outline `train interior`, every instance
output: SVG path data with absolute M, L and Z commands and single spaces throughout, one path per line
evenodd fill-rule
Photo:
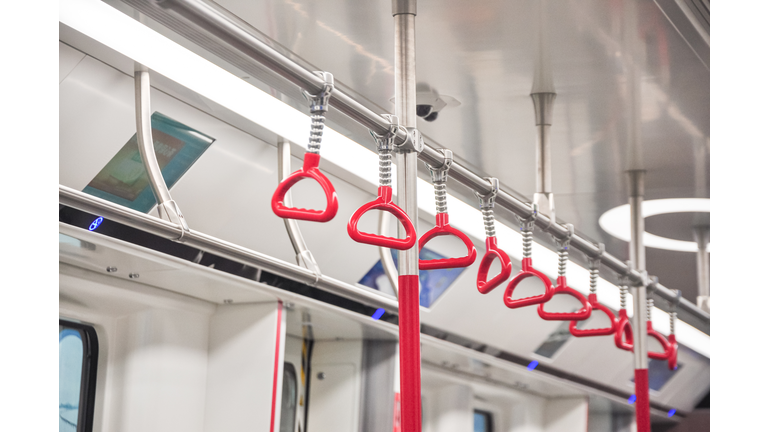
M 309 127 L 307 101 L 294 83 L 242 64 L 136 6 L 137 1 L 60 0 L 58 35 L 59 196 L 95 197 L 90 207 L 59 200 L 59 431 L 235 431 L 306 432 L 401 431 L 397 294 L 386 274 L 385 251 L 353 241 L 347 233 L 348 216 L 377 196 L 375 143 L 366 128 L 330 108 L 320 167 L 338 194 L 338 215 L 327 223 L 297 222 L 315 263 L 302 265 L 283 221 L 269 206 L 287 156 L 292 171 L 302 166 Z M 607 210 L 627 203 L 624 174 L 638 153 L 645 154 L 648 198 L 709 198 L 709 1 L 658 2 L 634 0 L 572 2 L 538 1 L 440 2 L 420 0 L 417 18 L 417 91 L 444 104 L 433 121 L 418 119 L 426 140 L 454 150 L 457 160 L 501 181 L 526 203 L 534 193 L 534 114 L 529 94 L 537 56 L 534 42 L 509 40 L 550 24 L 557 93 L 552 136 L 558 216 L 623 260 L 628 259 L 627 242 L 602 232 L 597 220 Z M 421 271 L 419 303 L 421 362 L 421 419 L 423 432 L 627 432 L 636 430 L 633 352 L 617 349 L 613 337 L 574 338 L 566 321 L 542 321 L 533 306 L 511 310 L 503 304 L 503 287 L 482 296 L 475 287 L 480 260 L 464 268 Z M 307 69 L 332 71 L 339 87 L 377 113 L 393 112 L 391 2 L 219 0 L 220 4 L 265 43 Z M 681 310 L 677 324 L 677 367 L 670 371 L 665 360 L 648 361 L 652 431 L 709 430 L 710 350 L 709 322 Z M 165 182 L 191 230 L 228 248 L 229 254 L 207 250 L 125 221 L 135 212 L 157 220 L 158 208 L 137 145 L 137 66 L 140 62 L 149 69 L 152 137 Z M 676 55 L 666 56 L 645 39 L 641 68 L 643 135 L 666 134 L 691 142 L 682 153 L 649 143 L 639 150 L 618 142 L 631 124 L 613 73 L 632 59 L 622 58 L 626 21 L 638 21 Z M 648 271 L 696 305 L 696 253 L 648 250 Z M 486 239 L 475 193 L 451 178 L 448 184 L 451 219 L 482 255 Z M 511 257 L 513 275 L 522 269 L 521 239 L 514 213 L 496 206 L 498 241 Z M 435 211 L 429 169 L 420 164 L 418 237 L 434 226 Z M 554 281 L 558 257 L 553 239 L 539 231 L 532 251 L 538 266 Z M 308 208 L 323 208 L 326 196 L 315 182 L 301 182 L 291 189 L 293 202 Z M 603 269 L 596 294 L 614 313 L 620 309 L 619 276 Z M 586 295 L 590 276 L 585 256 L 572 250 L 567 273 L 572 286 Z M 438 258 L 461 256 L 467 247 L 454 237 L 432 239 L 422 252 Z M 658 333 L 670 336 L 669 306 L 660 300 L 649 314 Z M 395 218 L 381 222 L 373 212 L 360 219 L 361 231 L 398 230 Z M 569 312 L 581 307 L 573 297 L 559 296 L 546 303 L 552 311 Z M 583 65 L 567 49 L 616 50 L 616 57 L 585 56 Z M 479 32 L 496 32 L 504 49 L 451 23 L 470 23 Z M 689 15 L 706 3 L 706 44 L 699 35 L 700 20 Z M 521 297 L 536 295 L 540 287 L 528 278 L 517 289 Z M 350 288 L 334 290 L 311 278 L 319 273 Z M 593 314 L 583 327 L 600 328 L 610 324 L 605 315 Z M 675 91 L 678 73 L 701 82 Z M 664 235 L 664 222 L 648 218 L 646 227 Z M 657 339 L 648 339 L 648 351 L 664 351 Z M 668 276 L 681 267 L 689 277 Z M 161 1 L 145 3 L 164 13 Z M 489 274 L 502 271 L 496 260 Z M 111 217 L 126 208 L 125 219 Z

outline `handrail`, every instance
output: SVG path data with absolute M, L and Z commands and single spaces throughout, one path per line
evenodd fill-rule
M 217 54 L 230 63 L 234 56 L 239 61 L 249 61 L 269 69 L 290 82 L 309 92 L 319 92 L 323 87 L 323 80 L 308 70 L 261 41 L 250 27 L 239 18 L 214 3 L 203 0 L 166 0 L 159 2 L 152 0 L 121 0 L 200 45 L 215 44 L 220 49 Z M 390 121 L 359 103 L 337 88 L 330 101 L 330 105 L 364 127 L 383 135 L 389 130 Z M 490 193 L 492 189 L 488 181 L 460 163 L 454 161 L 451 178 L 482 195 Z M 533 213 L 533 206 L 516 198 L 511 194 L 500 189 L 496 197 L 497 204 L 521 218 L 529 218 Z M 607 253 L 602 255 L 602 265 L 618 274 L 624 274 L 634 286 L 647 283 L 642 273 L 631 269 L 621 260 Z M 567 235 L 567 229 L 560 224 L 554 223 L 544 214 L 539 214 L 535 223 L 538 228 L 560 239 Z M 599 256 L 598 245 L 575 233 L 571 239 L 571 247 L 590 257 Z M 443 155 L 438 146 L 431 145 L 425 140 L 424 148 L 419 154 L 419 160 L 437 166 L 443 162 Z M 710 315 L 689 301 L 680 299 L 679 310 L 684 311 L 708 325 L 710 321 Z M 655 294 L 667 301 L 674 301 L 677 296 L 669 289 L 657 283 Z M 396 143 L 403 142 L 407 139 L 406 131 L 398 129 Z
M 368 291 L 324 275 L 319 277 L 310 270 L 228 242 L 190 229 L 185 235 L 185 245 L 227 258 L 244 264 L 253 266 L 292 280 L 316 287 L 328 292 L 377 308 L 384 308 L 388 311 L 398 311 L 397 301 L 382 294 Z M 99 215 L 107 219 L 171 240 L 177 240 L 181 234 L 181 227 L 157 217 L 134 210 L 59 184 L 59 203 L 87 212 Z

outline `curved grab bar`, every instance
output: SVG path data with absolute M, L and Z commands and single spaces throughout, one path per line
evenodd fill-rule
M 486 294 L 504 282 L 511 275 L 512 267 L 509 255 L 497 246 L 497 237 L 486 237 L 486 252 L 482 258 L 479 266 L 477 278 L 477 288 L 480 293 Z M 492 262 L 495 258 L 499 259 L 501 266 L 501 272 L 488 281 L 488 275 Z
M 647 321 L 647 330 L 648 336 L 655 338 L 662 346 L 664 352 L 655 352 L 648 349 L 648 357 L 652 359 L 661 360 L 668 360 L 672 353 L 670 345 L 666 338 L 662 335 L 654 330 L 651 321 Z
M 510 308 L 516 308 L 543 303 L 550 300 L 553 294 L 554 289 L 549 278 L 545 275 L 532 267 L 532 258 L 528 257 L 522 259 L 522 269 L 509 283 L 505 291 L 503 300 L 505 305 Z M 517 299 L 513 300 L 512 297 L 514 290 L 521 281 L 531 277 L 536 277 L 544 284 L 545 288 L 544 294 Z
M 473 243 L 467 235 L 455 228 L 450 226 L 447 213 L 438 213 L 436 216 L 436 226 L 431 229 L 419 239 L 419 253 L 425 244 L 435 237 L 451 235 L 460 238 L 467 248 L 467 255 L 459 258 L 449 258 L 426 260 L 419 260 L 419 269 L 423 270 L 444 269 L 448 268 L 467 267 L 473 264 L 476 258 L 477 253 Z
M 303 94 L 310 100 L 311 128 L 308 149 L 305 154 L 303 167 L 285 178 L 278 186 L 271 200 L 271 206 L 274 213 L 281 218 L 286 218 L 317 222 L 327 222 L 334 218 L 338 210 L 338 199 L 334 188 L 329 179 L 318 170 L 320 159 L 319 154 L 325 119 L 325 114 L 328 110 L 330 97 L 334 87 L 333 74 L 319 71 L 314 73 L 324 79 L 323 89 L 317 95 Z M 285 202 L 285 196 L 289 189 L 298 182 L 306 178 L 313 179 L 319 183 L 326 197 L 326 208 L 322 210 L 309 209 L 289 207 Z
M 670 354 L 668 360 L 668 368 L 671 370 L 677 370 L 677 363 L 678 345 L 675 334 L 670 334 L 668 340 L 670 347 Z
M 279 217 L 317 222 L 327 222 L 334 218 L 338 210 L 338 199 L 334 188 L 330 181 L 326 176 L 322 174 L 318 168 L 321 155 L 307 152 L 304 159 L 303 167 L 285 178 L 278 186 L 272 198 L 271 203 L 273 212 Z M 326 197 L 326 209 L 320 210 L 288 207 L 285 201 L 286 194 L 292 186 L 304 178 L 309 178 L 313 179 L 319 183 Z
M 405 250 L 413 247 L 416 241 L 416 232 L 407 214 L 399 207 L 392 202 L 392 190 L 391 186 L 379 186 L 378 191 L 378 198 L 360 207 L 351 217 L 348 224 L 347 229 L 349 236 L 357 242 L 400 250 Z M 363 214 L 370 210 L 380 210 L 388 212 L 394 215 L 403 226 L 406 232 L 406 238 L 401 239 L 363 232 L 358 230 L 357 226 L 359 221 Z
M 178 206 L 172 198 L 164 179 L 156 157 L 151 125 L 150 79 L 148 68 L 135 62 L 135 111 L 137 130 L 137 141 L 140 155 L 144 165 L 152 191 L 157 202 L 157 208 L 160 218 L 168 221 L 181 227 L 181 234 L 177 241 L 183 241 L 185 234 L 189 232 L 189 227 Z
M 606 336 L 614 334 L 618 324 L 618 320 L 611 310 L 598 302 L 596 294 L 590 293 L 588 297 L 588 301 L 592 307 L 592 311 L 599 310 L 605 313 L 605 314 L 609 319 L 611 324 L 610 327 L 589 329 L 578 329 L 577 326 L 578 321 L 572 320 L 569 326 L 569 330 L 572 335 L 576 337 Z
M 548 312 L 544 310 L 544 303 L 539 303 L 537 310 L 540 317 L 545 320 L 573 320 L 580 321 L 588 319 L 590 317 L 592 309 L 591 303 L 579 292 L 567 286 L 567 281 L 565 276 L 558 276 L 556 285 L 553 291 L 553 295 L 566 294 L 576 298 L 581 302 L 582 308 L 575 312 Z

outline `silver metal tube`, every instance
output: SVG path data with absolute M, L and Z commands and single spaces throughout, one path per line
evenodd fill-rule
M 645 171 L 639 170 L 628 171 L 630 190 L 629 197 L 631 224 L 630 259 L 634 269 L 641 272 L 645 271 L 645 251 L 643 237 L 645 231 L 642 210 L 642 206 L 644 194 L 644 177 Z M 648 369 L 647 344 L 647 309 L 646 286 L 644 282 L 632 288 L 632 292 L 634 300 L 632 321 L 634 350 L 634 367 L 636 369 Z
M 304 240 L 297 220 L 288 218 L 283 219 L 290 240 L 295 252 L 297 264 L 312 271 L 319 277 L 321 273 L 318 265 Z M 286 177 L 292 173 L 291 168 L 291 157 L 290 142 L 286 141 L 281 136 L 278 140 L 278 182 L 282 182 Z M 284 204 L 288 207 L 293 207 L 290 189 L 285 193 L 284 200 Z
M 307 269 L 195 231 L 191 229 L 185 236 L 185 245 L 227 258 L 299 282 L 315 286 L 328 292 L 377 308 L 381 307 L 389 311 L 398 311 L 398 304 L 395 300 L 380 294 L 362 289 L 326 276 L 321 276 L 318 281 L 315 274 Z M 101 216 L 105 218 L 173 241 L 180 236 L 181 230 L 178 226 L 148 214 L 142 213 L 70 188 L 59 185 L 59 203 L 65 205 Z
M 536 192 L 533 198 L 533 202 L 538 204 L 540 214 L 546 215 L 552 224 L 556 220 L 555 212 L 554 197 L 552 191 L 551 157 L 550 142 L 550 130 L 552 123 L 552 119 L 553 107 L 556 94 L 549 92 L 531 94 L 534 105 L 537 134 L 536 153 L 537 172 L 536 173 Z
M 415 128 L 417 124 L 416 106 L 415 31 L 415 15 L 411 13 L 399 13 L 394 15 L 395 51 L 395 114 L 400 120 L 400 124 L 407 128 Z M 397 190 L 398 204 L 407 214 L 418 233 L 418 207 L 416 197 L 418 153 L 410 151 L 396 153 L 397 172 Z M 411 249 L 399 252 L 398 266 L 400 275 L 418 275 L 418 248 L 415 244 Z M 400 238 L 406 237 L 403 225 L 398 225 L 398 234 Z M 406 2 L 399 2 L 404 4 L 400 5 L 395 2 L 393 8 L 409 9 Z
M 697 274 L 699 294 L 697 297 L 697 306 L 706 312 L 710 312 L 710 285 L 709 252 L 706 250 L 709 244 L 710 230 L 709 226 L 696 226 L 694 229 L 694 237 L 698 247 L 697 254 Z
M 135 78 L 135 113 L 137 129 L 137 142 L 141 158 L 146 171 L 151 189 L 157 202 L 158 213 L 161 218 L 182 227 L 181 235 L 175 240 L 181 240 L 188 229 L 187 224 L 180 210 L 172 198 L 164 179 L 156 157 L 152 135 L 151 116 L 152 115 L 150 97 L 150 81 L 148 68 L 136 63 Z
M 162 8 L 153 0 L 121 0 L 198 44 L 199 38 L 215 36 L 221 52 L 238 53 L 237 61 L 246 61 L 265 66 L 287 80 L 312 93 L 322 90 L 322 79 L 265 44 L 249 33 L 249 26 L 232 14 L 220 8 L 192 8 L 193 4 L 204 3 L 204 0 L 164 0 Z M 390 121 L 359 103 L 339 89 L 335 89 L 329 104 L 364 127 L 384 135 L 389 129 Z M 491 193 L 490 185 L 479 175 L 454 160 L 451 170 L 451 178 L 481 194 Z M 519 200 L 512 195 L 500 189 L 496 199 L 497 205 L 523 218 L 529 217 L 532 213 L 531 205 Z M 627 273 L 631 284 L 643 283 L 641 274 L 628 268 L 620 259 L 606 253 L 602 257 L 602 265 L 619 274 Z M 443 146 L 432 144 L 426 138 L 424 149 L 418 156 L 420 160 L 435 165 L 442 164 L 443 155 L 438 149 Z M 710 315 L 686 299 L 681 299 L 678 311 L 686 313 L 708 326 Z M 560 238 L 566 235 L 566 230 L 559 224 L 551 223 L 546 215 L 540 214 L 536 220 L 536 228 Z M 578 235 L 571 237 L 571 247 L 591 257 L 597 256 L 599 251 L 596 244 Z M 667 301 L 672 301 L 675 297 L 671 290 L 659 285 L 653 294 Z M 400 129 L 396 142 L 404 142 L 407 134 Z M 222 54 L 223 59 L 232 62 L 231 56 Z M 177 15 L 172 15 L 168 10 L 173 10 Z M 194 23 L 198 28 L 188 27 Z M 194 14 L 186 9 L 195 9 Z

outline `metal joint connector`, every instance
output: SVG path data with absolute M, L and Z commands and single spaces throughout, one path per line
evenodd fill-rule
M 395 146 L 398 151 L 405 153 L 413 151 L 419 153 L 423 150 L 424 146 L 423 136 L 421 134 L 416 128 L 406 127 L 400 127 L 406 130 L 406 140 L 400 143 L 395 142 Z
M 498 193 L 500 183 L 498 179 L 493 177 L 486 177 L 485 179 L 490 183 L 491 187 L 491 191 L 487 194 L 481 194 L 475 190 L 474 192 L 481 202 L 480 209 L 493 209 L 495 204 L 495 199 Z
M 174 200 L 169 200 L 158 205 L 158 211 L 161 218 L 169 221 L 177 225 L 181 228 L 181 232 L 179 236 L 175 241 L 183 243 L 185 235 L 190 231 L 187 223 L 180 209 Z
M 534 203 L 531 204 L 532 208 L 532 213 L 527 217 L 522 217 L 516 214 L 515 216 L 520 226 L 520 230 L 524 232 L 532 232 L 534 228 L 537 215 L 538 215 L 539 209 L 538 204 Z
M 605 251 L 605 245 L 602 243 L 598 243 L 597 248 L 598 246 L 598 255 L 593 257 L 594 256 L 587 256 L 588 263 L 590 270 L 599 270 L 601 263 L 602 256 Z
M 452 151 L 448 149 L 441 149 L 444 156 L 444 160 L 442 166 L 435 167 L 425 162 L 425 164 L 429 170 L 431 175 L 432 182 L 433 184 L 442 183 L 446 183 L 448 178 L 448 172 L 453 162 L 453 158 Z
M 305 90 L 301 91 L 310 103 L 310 113 L 324 113 L 328 111 L 330 97 L 334 89 L 334 79 L 332 73 L 321 71 L 313 71 L 314 74 L 322 78 L 324 82 L 323 88 L 319 93 L 312 95 Z
M 569 223 L 564 225 L 566 229 L 565 237 L 559 238 L 552 234 L 551 235 L 559 250 L 567 250 L 570 243 L 570 238 L 574 235 L 575 231 L 574 225 Z

